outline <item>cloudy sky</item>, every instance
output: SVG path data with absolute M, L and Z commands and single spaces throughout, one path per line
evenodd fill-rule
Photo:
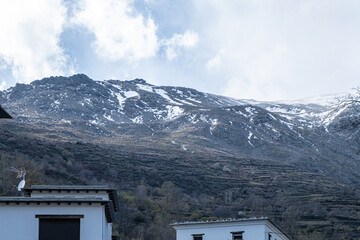
M 96 80 L 111 79 L 124 80 L 138 78 L 142 78 L 155 85 L 175 85 L 195 88 L 202 91 L 239 98 L 251 98 L 261 100 L 299 99 L 314 96 L 348 91 L 360 84 L 360 1 L 356 0 L 207 0 L 24 0 L 0 0 L 0 90 L 9 88 L 18 82 L 24 83 L 50 76 L 63 75 L 67 76 L 77 73 L 84 73 Z

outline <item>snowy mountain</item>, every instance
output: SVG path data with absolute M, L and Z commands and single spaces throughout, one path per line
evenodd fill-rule
M 0 93 L 1 101 L 16 116 L 24 121 L 57 121 L 65 123 L 84 121 L 89 124 L 102 126 L 113 123 L 118 124 L 130 123 L 143 124 L 153 123 L 161 121 L 169 121 L 186 116 L 191 123 L 197 117 L 196 111 L 202 112 L 217 108 L 225 110 L 225 107 L 250 105 L 254 108 L 259 107 L 267 111 L 270 117 L 274 118 L 271 114 L 277 114 L 285 124 L 312 127 L 327 126 L 335 118 L 329 113 L 333 111 L 329 105 L 325 104 L 312 103 L 307 100 L 303 100 L 304 103 L 298 102 L 262 102 L 251 100 L 241 100 L 205 93 L 192 89 L 180 87 L 162 87 L 154 86 L 141 79 L 126 81 L 107 80 L 103 81 L 95 81 L 82 74 L 78 74 L 68 78 L 64 77 L 52 77 L 35 81 L 30 84 L 18 84 L 14 87 Z M 248 107 L 244 111 L 228 108 L 228 112 L 236 113 L 251 120 L 256 114 Z M 212 122 L 216 120 L 200 112 L 201 117 L 196 121 Z
M 111 122 L 118 123 L 148 123 L 163 120 L 171 120 L 177 118 L 185 112 L 195 108 L 204 107 L 217 107 L 240 104 L 242 102 L 236 100 L 219 96 L 204 93 L 191 89 L 176 87 L 159 87 L 148 84 L 143 79 L 138 79 L 130 81 L 117 81 L 113 80 L 101 81 L 94 81 L 85 75 L 75 75 L 69 78 L 61 77 L 53 77 L 35 81 L 29 85 L 19 84 L 15 87 L 3 92 L 2 96 L 4 105 L 9 104 L 9 108 L 19 116 L 23 118 L 43 120 L 49 118 L 61 121 L 73 121 L 80 120 L 99 125 Z
M 124 134 L 142 136 L 167 134 L 170 142 L 189 142 L 190 136 L 197 136 L 193 141 L 195 147 L 200 139 L 206 140 L 199 144 L 212 148 L 220 149 L 247 156 L 271 159 L 300 166 L 312 171 L 338 175 L 344 182 L 359 182 L 359 172 L 350 167 L 359 161 L 357 141 L 349 143 L 349 138 L 358 139 L 359 134 L 351 130 L 347 132 L 343 130 L 358 126 L 359 112 L 348 106 L 339 109 L 331 104 L 313 103 L 307 100 L 288 103 L 284 102 L 262 102 L 251 100 L 241 100 L 200 92 L 196 90 L 182 87 L 162 87 L 152 85 L 141 79 L 126 81 L 111 80 L 95 81 L 82 74 L 69 77 L 51 77 L 35 81 L 30 84 L 20 84 L 0 93 L 1 104 L 19 121 L 40 123 L 83 131 L 93 134 L 114 137 Z M 336 168 L 344 165 L 348 164 L 346 175 L 336 172 Z M 180 144 L 183 149 L 195 150 L 185 144 Z M 180 139 L 174 138 L 176 134 Z M 321 161 L 320 166 L 316 161 Z
M 356 102 L 347 104 L 346 94 L 339 101 L 330 97 L 297 101 L 262 102 L 253 100 L 240 100 L 201 92 L 191 88 L 152 85 L 141 79 L 126 81 L 111 80 L 95 81 L 82 74 L 69 77 L 52 77 L 34 81 L 30 84 L 19 84 L 0 93 L 0 105 L 15 118 L 0 122 L 0 151 L 17 152 L 41 161 L 41 165 L 49 168 L 59 176 L 68 180 L 78 177 L 77 169 L 92 180 L 94 178 L 127 188 L 135 187 L 134 183 L 146 179 L 149 185 L 156 187 L 164 181 L 171 181 L 190 194 L 207 194 L 222 198 L 223 191 L 232 190 L 239 201 L 245 196 L 250 199 L 256 194 L 266 195 L 278 208 L 305 207 L 308 201 L 314 201 L 334 216 L 335 221 L 354 229 L 359 226 L 352 223 L 358 221 L 358 215 L 354 214 L 360 193 L 355 189 L 360 183 L 360 111 Z M 327 218 L 317 224 L 302 222 L 305 227 L 314 226 L 314 231 L 328 226 Z M 353 217 L 344 221 L 344 209 Z M 346 195 L 337 195 L 346 190 Z M 64 177 L 64 173 L 73 175 Z M 276 216 L 280 221 L 283 216 Z

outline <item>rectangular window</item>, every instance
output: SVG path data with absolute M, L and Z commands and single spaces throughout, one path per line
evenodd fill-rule
M 205 234 L 192 234 L 193 238 L 193 240 L 203 240 L 203 235 Z
M 243 233 L 245 232 L 242 231 L 240 232 L 231 232 L 232 236 L 232 240 L 243 240 Z
M 36 218 L 39 218 L 39 240 L 80 240 L 80 218 L 84 217 L 80 215 L 73 216 L 69 215 L 62 216 L 60 215 L 46 215 L 42 216 L 40 215 L 36 215 Z

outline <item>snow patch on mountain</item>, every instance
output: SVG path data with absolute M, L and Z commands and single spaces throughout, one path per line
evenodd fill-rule
M 130 120 L 134 123 L 139 124 L 143 124 L 143 117 L 142 116 L 138 116 Z
M 117 98 L 119 105 L 119 110 L 122 110 L 123 108 L 123 106 L 126 100 L 126 98 L 125 98 L 120 94 L 122 93 L 114 93 Z
M 210 134 L 213 135 L 213 131 L 216 127 L 216 126 L 218 123 L 218 119 L 211 119 L 209 120 L 211 124 L 210 129 Z
M 248 115 L 239 110 L 240 111 L 236 111 L 234 112 L 245 117 L 248 118 Z
M 66 124 L 72 124 L 72 122 L 70 120 L 62 119 L 59 121 Z
M 195 124 L 199 122 L 199 121 L 197 118 L 196 120 L 197 114 L 191 114 L 187 116 L 188 121 L 193 124 Z
M 136 84 L 137 88 L 141 90 L 153 93 L 153 87 L 148 85 L 140 84 Z
M 92 102 L 90 98 L 84 98 L 84 103 L 88 104 L 88 105 L 92 106 Z
M 177 106 L 173 106 L 170 105 L 166 106 L 167 110 L 167 115 L 165 119 L 163 120 L 172 120 L 178 117 L 185 112 L 184 111 L 182 108 L 181 108 Z
M 175 101 L 180 102 L 186 105 L 196 106 L 196 105 L 192 103 L 182 99 L 174 98 Z
M 249 115 L 248 117 L 254 116 L 257 112 L 255 108 L 251 107 L 246 107 L 245 109 L 247 113 L 248 111 Z
M 110 116 L 112 115 L 108 115 L 104 114 L 104 116 L 103 114 L 104 118 L 110 121 L 114 122 L 115 120 Z
M 248 142 L 253 148 L 254 146 L 251 142 L 251 138 L 253 135 L 253 134 L 250 130 L 249 133 L 248 138 Z
M 135 91 L 125 91 L 124 94 L 126 98 L 139 97 L 141 96 Z
M 90 123 L 94 125 L 100 125 L 100 121 L 97 119 L 92 119 L 94 120 L 89 120 L 89 124 Z
M 161 89 L 154 89 L 156 93 L 163 97 L 165 99 L 170 103 L 176 105 L 182 105 L 182 104 L 175 101 L 170 98 L 165 90 Z

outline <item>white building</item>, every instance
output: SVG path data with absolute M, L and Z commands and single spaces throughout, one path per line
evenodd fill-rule
M 288 240 L 292 239 L 288 236 L 268 218 L 250 218 L 248 219 L 237 219 L 225 220 L 211 221 L 189 222 L 182 222 L 171 224 L 176 230 L 176 239 L 179 240 Z
M 119 207 L 116 191 L 105 186 L 32 186 L 31 188 L 25 189 L 26 197 L 0 197 L 0 239 L 9 240 L 105 240 L 118 239 L 112 235 L 112 223 L 115 217 L 114 212 L 118 211 Z

